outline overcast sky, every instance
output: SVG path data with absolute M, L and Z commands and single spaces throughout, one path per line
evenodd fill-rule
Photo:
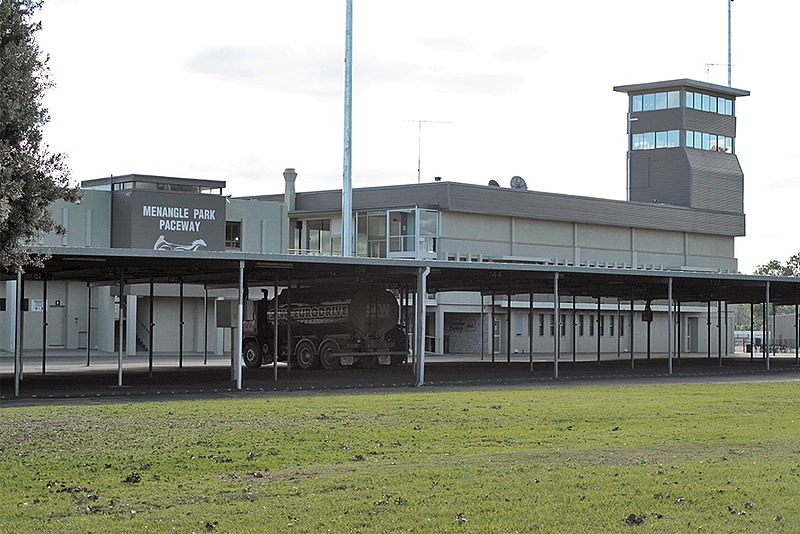
M 513 175 L 523 176 L 532 190 L 625 199 L 626 97 L 611 90 L 616 85 L 685 78 L 727 85 L 727 0 L 614 1 L 461 0 L 354 0 L 353 187 L 417 182 L 418 120 L 435 121 L 421 124 L 422 178 L 484 184 L 493 178 L 506 187 Z M 233 196 L 283 192 L 282 170 L 289 166 L 298 170 L 298 191 L 342 188 L 344 0 L 239 1 L 171 0 L 45 0 L 39 39 L 57 85 L 45 100 L 53 117 L 45 136 L 53 151 L 68 153 L 75 181 L 131 173 L 223 180 Z M 797 205 L 800 195 L 800 143 L 794 141 L 793 127 L 799 122 L 797 98 L 800 2 L 785 0 L 738 0 L 733 3 L 733 85 L 753 93 L 737 101 L 737 154 L 744 171 L 747 237 L 735 239 L 741 272 L 749 273 L 756 265 L 799 252 Z

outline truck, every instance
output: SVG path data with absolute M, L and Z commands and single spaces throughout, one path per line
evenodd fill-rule
M 279 358 L 290 357 L 302 369 L 322 368 L 330 370 L 343 366 L 359 364 L 395 365 L 406 361 L 408 353 L 408 341 L 405 329 L 400 322 L 398 301 L 392 293 L 383 287 L 366 285 L 339 285 L 320 287 L 306 287 L 285 289 L 279 293 L 277 300 L 264 298 L 253 302 L 243 322 L 242 352 L 245 365 L 250 368 L 257 368 L 273 359 L 277 315 L 278 350 Z

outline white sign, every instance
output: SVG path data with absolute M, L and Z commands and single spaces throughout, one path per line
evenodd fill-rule
M 40 313 L 44 311 L 45 307 L 45 301 L 42 299 L 31 299 L 30 304 L 30 311 Z

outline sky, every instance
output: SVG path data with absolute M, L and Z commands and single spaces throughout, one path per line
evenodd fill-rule
M 534 190 L 624 200 L 627 96 L 613 91 L 612 86 L 684 78 L 727 85 L 727 0 L 674 0 L 667 2 L 632 0 L 492 0 L 353 0 L 353 104 L 352 187 L 416 183 L 420 158 L 422 179 L 484 184 L 493 178 L 504 187 L 517 174 Z M 345 0 L 229 0 L 45 0 L 39 39 L 56 85 L 44 99 L 52 117 L 44 136 L 52 151 L 66 153 L 74 181 L 134 173 L 227 181 L 225 193 L 233 196 L 283 193 L 283 169 L 296 168 L 298 191 L 342 188 L 343 159 Z M 796 211 L 800 193 L 800 144 L 792 141 L 798 120 L 796 51 L 800 50 L 800 2 L 785 0 L 737 0 L 732 3 L 732 86 L 751 91 L 751 96 L 737 99 L 737 152 L 745 177 L 746 237 L 736 238 L 735 251 L 743 274 L 772 259 L 784 261 L 800 250 Z

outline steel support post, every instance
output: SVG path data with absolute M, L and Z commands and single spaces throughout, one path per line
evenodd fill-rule
M 411 353 L 412 361 L 411 361 L 415 379 L 416 379 L 416 368 L 417 370 L 416 361 L 417 350 L 416 335 L 416 291 L 412 292 L 414 293 L 410 293 L 411 297 L 411 311 L 415 314 L 413 322 L 409 321 L 411 328 L 412 335 L 411 336 Z
M 485 316 L 484 303 L 484 297 L 483 288 L 481 288 L 480 293 L 480 313 L 481 325 L 480 323 L 481 331 L 481 361 L 483 361 L 485 356 L 486 334 Z
M 577 327 L 576 320 L 577 322 L 576 307 L 576 298 L 573 294 L 572 301 L 572 361 L 576 363 L 577 349 Z
M 92 303 L 91 294 L 91 285 L 87 281 L 87 360 L 86 367 L 90 366 L 91 354 L 91 342 L 92 338 L 91 333 L 92 333 L 91 326 L 92 323 L 91 318 Z
M 14 355 L 14 383 L 15 397 L 20 397 L 20 383 L 22 379 L 22 363 L 23 341 L 22 319 L 23 309 L 23 273 L 21 269 L 17 269 L 17 274 L 15 308 L 15 332 Z
M 123 386 L 123 357 L 124 335 L 124 309 L 125 305 L 124 298 L 124 268 L 120 268 L 119 273 L 118 287 L 119 297 L 118 326 L 119 345 L 118 348 L 118 386 Z
M 553 360 L 554 365 L 553 368 L 554 378 L 558 380 L 559 374 L 559 368 L 558 370 L 560 351 L 560 306 L 559 283 L 559 274 L 557 271 L 554 275 L 553 287 L 554 301 L 554 336 L 553 351 L 554 349 Z
M 621 299 L 618 298 L 617 316 L 617 332 L 616 336 L 617 340 L 617 357 L 620 358 L 621 354 L 621 339 L 622 321 L 623 321 L 621 313 Z
M 770 283 L 771 282 L 767 281 L 765 291 L 765 305 L 764 322 L 765 328 L 764 345 L 766 349 L 766 360 L 765 362 L 767 372 L 770 370 L 770 337 L 768 323 L 768 312 L 770 308 Z
M 679 300 L 676 305 L 678 309 L 678 333 L 675 337 L 675 345 L 678 350 L 678 359 L 681 360 L 681 354 L 683 343 L 682 333 L 683 327 L 683 313 L 681 310 L 681 303 Z
M 183 368 L 183 353 L 184 331 L 184 283 L 181 278 L 179 285 L 179 368 Z M 238 332 L 241 336 L 241 331 Z
M 240 259 L 239 266 L 238 305 L 238 311 L 236 319 L 236 366 L 236 386 L 237 390 L 242 390 L 242 376 L 243 372 L 242 365 L 243 359 L 242 355 L 243 335 L 244 294 L 245 272 L 245 261 Z M 183 282 L 181 280 L 181 298 L 182 296 Z M 181 316 L 181 328 L 183 328 L 183 319 Z M 181 309 L 183 309 L 183 304 L 181 301 Z
M 495 326 L 495 293 L 494 288 L 492 288 L 491 297 L 491 308 L 490 312 L 491 314 L 490 318 L 491 326 L 491 360 L 493 364 L 495 360 L 496 343 Z
M 206 284 L 204 284 L 204 301 L 203 299 L 204 307 L 204 332 L 203 332 L 204 360 L 203 362 L 206 366 L 208 358 L 208 289 Z
M 507 294 L 508 309 L 507 310 L 507 364 L 511 365 L 511 356 L 512 334 L 511 324 L 512 322 L 512 306 L 511 297 L 512 297 L 510 288 L 509 287 Z
M 149 285 L 149 330 L 148 353 L 148 360 L 149 376 L 153 377 L 154 332 L 154 328 L 155 324 L 154 319 L 154 281 L 151 277 Z
M 597 311 L 596 328 L 597 340 L 596 355 L 597 363 L 600 364 L 601 360 L 601 340 L 602 342 L 601 327 L 602 322 L 601 313 L 601 297 L 597 297 Z
M 796 365 L 800 365 L 800 306 L 797 302 L 795 305 L 795 353 Z
M 278 299 L 279 281 L 277 273 L 276 275 L 274 286 L 274 324 L 273 367 L 274 381 L 278 381 L 278 362 L 279 340 L 279 306 Z
M 754 348 L 755 344 L 754 335 L 754 304 L 750 302 L 750 358 L 752 363 L 754 356 Z
M 42 374 L 44 375 L 46 371 L 47 343 L 47 325 L 48 327 L 47 318 L 48 303 L 47 292 L 47 276 L 43 275 L 43 304 L 42 327 Z
M 430 271 L 430 267 L 425 267 L 418 270 L 417 283 L 417 296 L 416 323 L 415 329 L 417 332 L 416 340 L 418 355 L 416 376 L 417 380 L 415 385 L 418 387 L 423 386 L 425 381 L 425 331 L 426 311 L 425 306 L 427 290 L 427 277 Z
M 722 303 L 719 299 L 717 302 L 717 329 L 718 337 L 717 335 L 718 345 L 718 358 L 719 366 L 722 367 Z
M 529 294 L 529 307 L 528 320 L 529 342 L 529 355 L 530 371 L 533 372 L 534 370 L 534 335 L 533 330 L 534 324 L 533 320 L 534 310 L 534 294 L 532 284 Z
M 291 289 L 292 281 L 290 276 L 287 281 L 287 286 L 286 290 L 287 294 L 287 351 L 287 374 L 291 369 L 291 361 L 294 354 L 294 347 L 292 339 L 292 317 L 291 294 Z
M 635 322 L 635 299 L 632 298 L 630 302 L 630 320 L 629 345 L 631 365 L 631 369 L 635 369 L 635 358 L 634 354 L 635 344 L 635 332 L 634 328 Z
M 724 351 L 725 356 L 729 355 L 729 316 L 728 301 L 724 301 L 724 313 L 725 335 L 724 343 L 725 349 L 725 353 Z
M 673 356 L 674 329 L 673 316 L 673 281 L 672 277 L 668 277 L 668 329 L 667 333 L 668 349 L 668 375 L 672 376 L 673 370 L 673 364 L 672 360 Z
M 707 303 L 707 357 L 710 361 L 711 357 L 711 302 L 710 297 Z

